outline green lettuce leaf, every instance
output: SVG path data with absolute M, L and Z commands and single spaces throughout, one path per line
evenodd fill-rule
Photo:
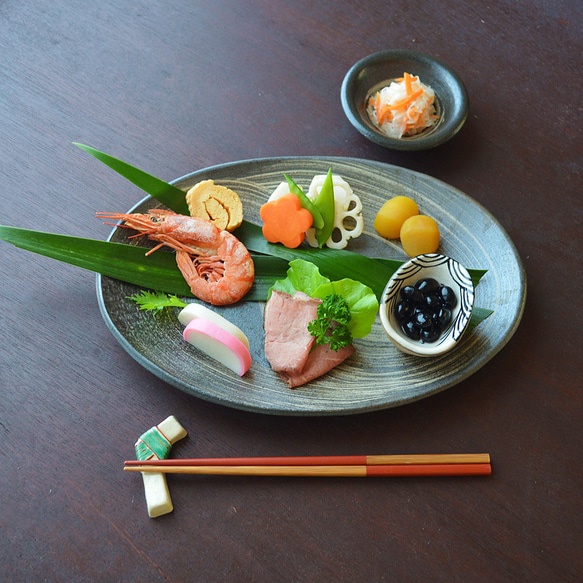
M 321 275 L 318 268 L 312 263 L 302 260 L 294 260 L 290 262 L 285 279 L 277 280 L 273 285 L 272 289 L 293 295 L 296 291 L 300 291 L 312 297 L 322 297 L 314 295 L 316 290 L 324 284 L 330 283 L 329 279 Z M 272 294 L 270 289 L 269 295 Z
M 348 328 L 354 338 L 362 338 L 370 333 L 379 309 L 379 303 L 373 291 L 367 286 L 358 281 L 347 278 L 332 282 L 327 278 L 321 275 L 317 266 L 307 261 L 301 260 L 294 260 L 289 263 L 286 279 L 276 281 L 272 289 L 285 292 L 291 295 L 297 291 L 305 293 L 312 297 L 322 299 L 331 295 L 339 295 L 343 297 L 350 308 L 351 318 L 348 324 Z

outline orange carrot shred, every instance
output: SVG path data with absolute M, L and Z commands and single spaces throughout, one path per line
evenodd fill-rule
M 434 100 L 433 96 L 428 96 L 424 104 L 418 104 L 414 101 L 425 93 L 424 87 L 417 76 L 404 72 L 403 77 L 393 79 L 394 82 L 401 84 L 401 92 L 404 88 L 405 97 L 391 103 L 390 99 L 394 99 L 394 95 L 386 100 L 381 95 L 380 89 L 369 99 L 368 103 L 379 127 L 388 122 L 394 125 L 397 121 L 402 133 L 404 133 L 427 126 L 427 120 L 440 119 L 435 113 L 432 106 Z M 397 130 L 393 128 L 389 131 Z
M 407 96 L 410 96 L 412 92 L 411 77 L 410 73 L 405 72 L 404 75 L 404 80 L 406 92 Z
M 414 126 L 419 120 L 419 118 L 422 112 L 415 106 L 412 106 L 407 112 L 407 116 L 406 116 L 408 124 L 409 125 Z
M 385 105 L 380 107 L 380 110 L 377 110 L 377 114 L 378 122 L 382 125 L 386 121 L 392 121 L 393 117 L 393 113 L 389 104 L 385 104 Z
M 423 93 L 423 89 L 421 87 L 406 97 L 399 101 L 394 103 L 391 105 L 392 109 L 398 109 L 403 108 L 407 106 L 415 99 Z

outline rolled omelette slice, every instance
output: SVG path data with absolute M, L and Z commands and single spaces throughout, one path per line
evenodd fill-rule
M 190 215 L 212 221 L 219 229 L 223 230 L 232 231 L 241 225 L 243 218 L 243 212 L 242 203 L 239 197 L 235 192 L 228 188 L 214 183 L 214 180 L 205 180 L 198 183 L 188 190 L 186 197 L 186 201 L 189 208 Z

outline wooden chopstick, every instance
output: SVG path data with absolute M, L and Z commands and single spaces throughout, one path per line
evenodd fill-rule
M 209 465 L 168 465 L 160 464 L 154 465 L 141 463 L 143 465 L 124 465 L 124 471 L 206 475 L 273 476 L 366 477 L 449 476 L 468 476 L 491 475 L 491 467 L 490 463 L 421 464 L 357 465 L 289 465 L 285 466 L 277 465 L 240 466 L 230 465 L 225 466 Z
M 425 454 L 403 455 L 365 455 L 343 456 L 315 456 L 273 457 L 214 458 L 197 458 L 153 460 L 144 461 L 136 460 L 125 460 L 125 466 L 189 466 L 331 466 L 362 465 L 366 466 L 403 465 L 469 464 L 490 464 L 490 456 L 486 452 L 476 454 Z
M 127 460 L 124 465 L 124 471 L 163 473 L 207 475 L 289 476 L 373 477 L 378 476 L 452 476 L 487 475 L 491 474 L 490 456 L 486 453 L 472 454 L 373 455 L 339 456 L 297 456 L 226 458 L 203 458 L 148 460 Z

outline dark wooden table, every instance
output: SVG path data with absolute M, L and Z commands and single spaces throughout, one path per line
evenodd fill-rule
M 142 197 L 142 192 L 72 145 L 73 141 L 89 144 L 169 180 L 208 166 L 250 158 L 304 155 L 347 156 L 379 161 L 419 171 L 457 187 L 489 210 L 507 230 L 522 257 L 528 280 L 528 300 L 520 327 L 505 348 L 471 378 L 432 397 L 408 405 L 360 415 L 329 417 L 283 417 L 238 411 L 189 396 L 158 379 L 135 362 L 111 335 L 98 312 L 94 274 L 0 243 L 0 436 L 2 468 L 0 495 L 0 578 L 4 581 L 298 581 L 402 581 L 575 582 L 583 579 L 581 331 L 582 101 L 583 10 L 578 0 L 408 2 L 296 1 L 99 2 L 91 6 L 69 1 L 45 3 L 27 0 L 0 4 L 0 150 L 0 224 L 102 239 L 110 230 L 94 217 L 95 210 L 127 210 Z M 136 437 L 173 413 L 190 433 L 171 453 L 177 456 L 300 455 L 366 453 L 490 452 L 494 464 L 492 477 L 377 480 L 306 478 L 169 478 L 175 512 L 156 519 L 148 518 L 139 477 L 122 472 L 122 460 L 132 457 Z M 372 52 L 393 48 L 419 50 L 443 60 L 462 76 L 471 97 L 470 115 L 460 135 L 434 150 L 414 154 L 387 150 L 365 140 L 345 120 L 338 95 L 343 76 L 353 63 Z

